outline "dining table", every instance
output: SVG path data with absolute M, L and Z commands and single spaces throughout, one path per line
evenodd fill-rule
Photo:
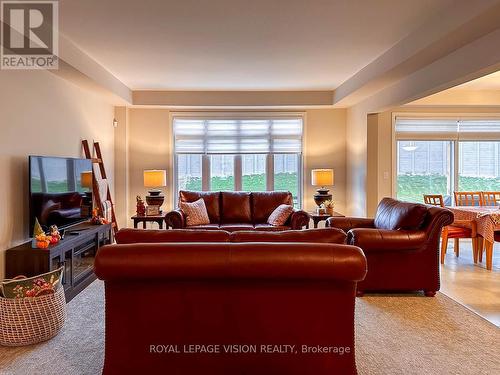
M 492 270 L 493 250 L 495 232 L 500 230 L 500 207 L 496 206 L 455 206 L 453 207 L 446 207 L 453 212 L 456 221 L 475 221 L 477 226 L 477 232 L 479 239 L 478 244 L 479 254 L 474 254 L 474 261 L 477 262 L 477 255 L 479 255 L 480 261 L 482 257 L 483 241 L 486 252 L 486 266 L 487 270 Z

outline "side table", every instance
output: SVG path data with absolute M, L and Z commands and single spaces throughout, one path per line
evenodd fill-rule
M 328 218 L 333 217 L 344 217 L 346 216 L 342 214 L 334 211 L 333 215 L 327 214 L 318 214 L 315 212 L 309 212 L 309 214 L 314 224 L 314 228 L 318 228 L 318 225 L 320 221 L 326 221 Z M 307 224 L 306 229 L 309 229 L 309 224 Z
M 142 228 L 146 230 L 146 223 L 149 222 L 155 222 L 159 225 L 159 229 L 163 229 L 163 225 L 165 224 L 166 225 L 166 229 L 168 229 L 168 226 L 166 222 L 166 213 L 163 213 L 159 215 L 148 215 L 150 216 L 145 215 L 143 216 L 135 215 L 130 218 L 132 219 L 134 224 L 134 228 L 138 228 L 138 223 L 142 222 Z

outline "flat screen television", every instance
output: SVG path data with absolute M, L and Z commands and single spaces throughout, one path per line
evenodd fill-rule
M 29 232 L 32 237 L 35 218 L 37 218 L 44 231 L 48 231 L 51 225 L 56 225 L 61 229 L 88 219 L 91 215 L 92 197 L 92 161 L 87 159 L 35 156 L 29 156 L 29 192 L 30 222 Z

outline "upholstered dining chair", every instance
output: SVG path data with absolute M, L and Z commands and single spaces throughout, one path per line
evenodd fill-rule
M 441 255 L 440 260 L 442 265 L 444 262 L 448 244 L 448 239 L 454 239 L 454 251 L 456 256 L 459 257 L 459 238 L 471 238 L 473 250 L 474 255 L 477 251 L 477 236 L 476 223 L 475 221 L 461 220 L 455 220 L 453 224 L 443 228 L 441 236 L 442 240 L 441 245 Z M 424 195 L 424 201 L 426 204 L 440 207 L 444 207 L 444 200 L 442 195 Z
M 485 191 L 481 192 L 481 205 L 484 206 L 500 206 L 500 191 Z
M 454 191 L 455 206 L 478 206 L 482 205 L 482 193 L 480 192 L 460 191 L 456 191 L 455 193 Z

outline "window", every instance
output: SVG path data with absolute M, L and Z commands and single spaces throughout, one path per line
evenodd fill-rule
M 423 202 L 423 194 L 440 194 L 444 196 L 446 204 L 451 204 L 453 191 L 500 191 L 500 119 L 466 119 L 396 118 L 395 130 L 396 138 L 396 169 L 397 173 L 396 194 L 399 199 L 417 202 Z
M 302 143 L 303 120 L 300 115 L 286 116 L 247 118 L 230 118 L 226 115 L 218 117 L 207 116 L 202 118 L 197 116 L 192 117 L 180 115 L 173 118 L 175 158 L 175 170 L 176 192 L 183 189 L 208 191 L 229 190 L 259 191 L 282 190 L 292 192 L 296 206 L 300 207 L 301 185 Z
M 459 161 L 458 165 L 459 171 L 458 190 L 465 191 L 495 191 L 500 190 L 500 142 L 482 141 L 483 142 L 471 141 L 459 142 Z
M 451 195 L 452 191 L 452 173 L 451 162 L 452 142 L 448 141 L 397 141 L 398 156 L 397 163 L 397 195 L 398 199 L 417 202 L 422 201 L 424 194 L 440 194 L 444 196 Z

